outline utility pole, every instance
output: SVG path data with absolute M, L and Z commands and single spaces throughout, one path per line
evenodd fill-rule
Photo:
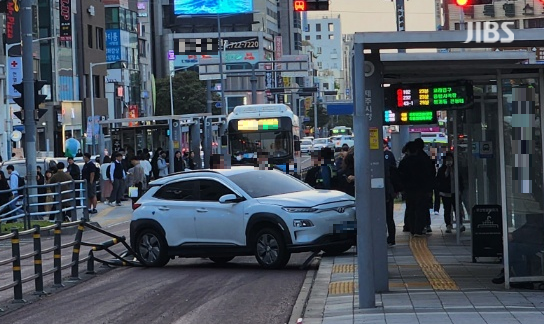
M 36 165 L 36 131 L 35 108 L 34 106 L 35 100 L 33 66 L 33 58 L 32 45 L 33 41 L 32 30 L 32 24 L 33 20 L 32 13 L 32 0 L 23 0 L 21 11 L 21 37 L 23 74 L 24 96 L 24 109 L 25 144 L 26 170 L 26 183 L 29 187 L 28 191 L 28 197 L 26 203 L 28 212 L 33 212 L 35 209 L 34 202 L 37 191 L 35 186 L 37 182 L 36 178 L 37 174 Z

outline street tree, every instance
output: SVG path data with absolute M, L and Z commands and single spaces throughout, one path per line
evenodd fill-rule
M 202 113 L 206 112 L 206 82 L 199 80 L 199 76 L 198 72 L 190 71 L 180 71 L 175 74 L 172 79 L 172 86 L 174 109 L 174 114 L 177 115 L 198 113 Z M 169 77 L 156 80 L 156 102 L 155 115 L 170 115 L 171 111 L 170 106 L 170 98 Z

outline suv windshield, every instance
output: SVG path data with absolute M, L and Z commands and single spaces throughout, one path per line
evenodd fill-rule
M 314 190 L 313 188 L 298 180 L 290 176 L 278 171 L 258 170 L 227 176 L 232 181 L 253 198 L 265 197 L 268 196 L 285 194 L 289 193 Z
M 303 141 L 302 140 L 301 145 L 311 145 L 312 144 L 311 141 Z
M 327 139 L 316 139 L 314 142 L 314 144 L 325 144 L 327 143 Z

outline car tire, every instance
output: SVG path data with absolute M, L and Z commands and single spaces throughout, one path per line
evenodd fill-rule
M 223 264 L 227 263 L 235 258 L 233 257 L 210 257 L 209 259 L 215 263 L 219 264 Z
M 263 228 L 256 233 L 253 242 L 254 242 L 255 256 L 259 264 L 266 269 L 279 269 L 284 267 L 288 262 L 290 258 L 290 254 L 287 250 L 284 238 L 278 230 L 270 228 Z
M 135 253 L 137 253 L 144 265 L 150 267 L 163 267 L 169 262 L 170 258 L 168 257 L 167 244 L 164 237 L 154 229 L 150 228 L 139 231 L 136 240 Z
M 333 256 L 342 254 L 352 248 L 352 244 L 343 244 L 345 245 L 340 245 L 332 247 L 323 248 L 323 252 L 325 252 L 325 254 Z

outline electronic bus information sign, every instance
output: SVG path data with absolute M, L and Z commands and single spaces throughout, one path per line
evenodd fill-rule
M 458 83 L 443 83 L 421 84 L 413 84 L 391 85 L 389 96 L 389 105 L 390 109 L 409 109 L 413 108 L 431 110 L 465 109 L 471 107 L 473 100 L 473 88 L 471 83 L 467 82 Z
M 384 112 L 384 126 L 397 125 L 418 125 L 437 124 L 437 112 L 430 110 L 417 110 L 419 111 L 411 110 L 404 109 L 396 111 L 388 110 Z
M 238 120 L 237 127 L 237 131 L 249 131 L 270 130 L 278 130 L 280 126 L 279 118 L 270 118 L 268 119 L 248 119 Z

